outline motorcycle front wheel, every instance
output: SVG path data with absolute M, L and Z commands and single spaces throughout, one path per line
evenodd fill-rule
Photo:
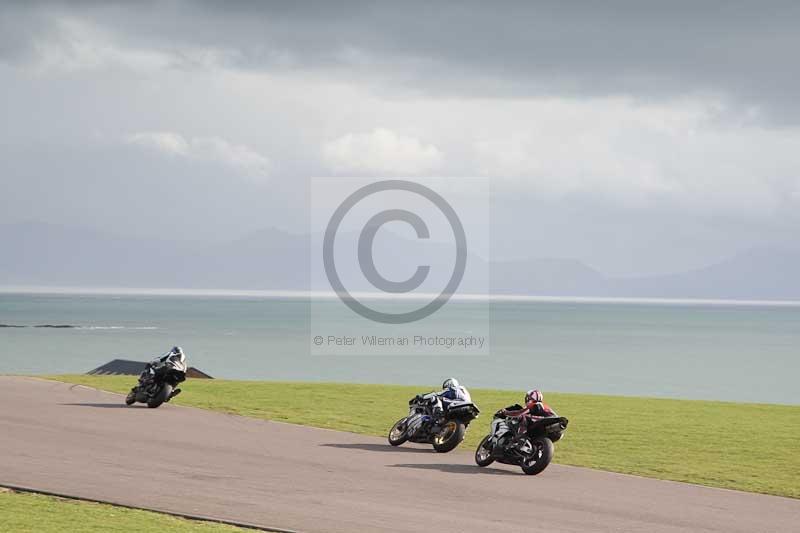
M 477 448 L 475 454 L 475 462 L 480 467 L 484 467 L 488 466 L 494 462 L 494 458 L 492 458 L 491 441 L 492 435 L 488 435 L 482 439 Z
M 533 451 L 524 459 L 520 466 L 525 474 L 530 475 L 535 475 L 542 472 L 550 463 L 554 454 L 554 446 L 552 441 L 546 437 L 531 439 L 530 443 Z
M 169 399 L 172 393 L 173 387 L 169 383 L 164 383 L 160 389 L 147 401 L 147 406 L 150 408 L 156 408 Z
M 137 395 L 135 388 L 128 393 L 128 394 L 125 399 L 125 404 L 129 406 L 135 403 L 136 401 L 136 393 Z
M 466 429 L 465 424 L 453 420 L 446 422 L 440 432 L 434 436 L 433 446 L 435 450 L 440 453 L 446 453 L 451 451 L 457 447 L 464 438 Z
M 388 436 L 388 440 L 391 446 L 398 446 L 402 444 L 407 441 L 408 437 L 407 432 L 406 422 L 407 418 L 405 417 L 396 422 L 391 429 Z

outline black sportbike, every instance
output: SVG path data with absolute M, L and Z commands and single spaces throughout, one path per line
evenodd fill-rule
M 186 379 L 187 366 L 183 358 L 171 358 L 158 365 L 148 367 L 140 378 L 139 382 L 128 394 L 125 400 L 126 405 L 131 405 L 137 402 L 146 403 L 149 408 L 157 408 L 163 403 L 178 395 L 182 390 L 176 387 Z
M 475 460 L 478 466 L 484 467 L 496 462 L 520 466 L 525 474 L 534 475 L 543 471 L 550 463 L 554 454 L 554 442 L 560 440 L 568 424 L 568 419 L 557 415 L 542 417 L 527 414 L 523 417 L 506 417 L 499 411 L 493 420 L 491 433 L 481 440 L 475 453 Z
M 409 401 L 409 415 L 396 422 L 389 432 L 388 441 L 393 446 L 398 446 L 407 441 L 419 443 L 431 444 L 437 452 L 446 453 L 456 448 L 464 438 L 467 427 L 471 421 L 478 417 L 480 412 L 477 406 L 470 402 L 451 402 L 442 409 L 437 409 L 441 401 L 434 392 L 423 395 L 417 395 Z

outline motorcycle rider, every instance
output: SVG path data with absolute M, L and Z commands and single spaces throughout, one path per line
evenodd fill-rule
M 555 416 L 555 412 L 546 404 L 543 401 L 543 394 L 537 389 L 532 389 L 527 392 L 524 399 L 525 405 L 515 404 L 502 409 L 495 414 L 495 418 L 504 418 L 514 423 L 518 428 L 518 434 L 523 434 L 527 429 L 527 423 L 530 417 L 540 417 Z
M 434 418 L 438 418 L 446 411 L 450 404 L 457 402 L 471 402 L 471 396 L 469 392 L 465 387 L 461 386 L 457 379 L 452 377 L 446 379 L 441 386 L 443 390 L 435 394 L 437 400 L 433 410 L 434 414 Z
M 170 361 L 179 361 L 184 364 L 186 358 L 181 346 L 174 346 L 171 350 L 160 356 L 158 356 L 146 364 L 145 368 L 139 377 L 139 385 L 146 383 L 155 372 Z
M 543 401 L 543 394 L 537 389 L 532 389 L 527 392 L 524 399 L 525 403 L 524 407 L 518 404 L 507 407 L 498 412 L 503 416 L 516 418 L 523 417 L 527 415 L 541 417 L 550 416 L 554 416 L 555 412 L 546 404 Z

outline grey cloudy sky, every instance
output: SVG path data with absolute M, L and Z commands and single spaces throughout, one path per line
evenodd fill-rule
M 312 176 L 488 176 L 492 181 L 494 253 L 497 257 L 576 257 L 608 274 L 645 274 L 697 267 L 757 245 L 795 246 L 800 219 L 800 78 L 798 68 L 800 5 L 792 2 L 636 2 L 572 3 L 404 2 L 224 3 L 220 2 L 70 3 L 4 3 L 0 10 L 0 224 L 32 220 L 91 227 L 125 235 L 215 241 L 235 238 L 268 226 L 303 232 L 308 220 L 307 179 Z

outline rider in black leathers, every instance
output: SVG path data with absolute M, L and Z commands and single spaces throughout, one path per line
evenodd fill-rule
M 175 345 L 171 350 L 164 354 L 155 358 L 146 364 L 145 368 L 139 377 L 139 385 L 145 384 L 155 373 L 158 369 L 172 360 L 176 360 L 181 362 L 185 362 L 185 355 L 181 347 Z

